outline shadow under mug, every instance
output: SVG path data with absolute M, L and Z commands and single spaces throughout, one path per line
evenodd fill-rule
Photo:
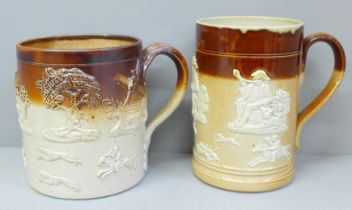
M 23 157 L 30 185 L 40 193 L 60 198 L 77 199 L 95 198 L 114 194 L 130 188 L 139 182 L 145 174 L 147 167 L 147 157 L 150 138 L 154 129 L 170 115 L 180 103 L 187 87 L 188 70 L 185 60 L 179 51 L 167 44 L 161 43 L 156 43 L 149 46 L 142 51 L 142 44 L 140 40 L 129 36 L 111 35 L 107 36 L 99 35 L 74 35 L 34 39 L 22 42 L 17 45 L 18 70 L 16 74 L 16 95 L 20 126 L 23 132 Z M 145 125 L 147 117 L 146 102 L 147 98 L 145 76 L 147 69 L 154 58 L 161 53 L 171 58 L 176 65 L 178 73 L 177 86 L 172 96 L 159 113 Z
M 345 70 L 345 55 L 341 44 L 331 35 L 324 33 L 317 33 L 303 38 L 303 23 L 298 20 L 282 18 L 262 17 L 213 17 L 197 20 L 196 54 L 193 60 L 193 71 L 192 96 L 195 137 L 195 143 L 193 157 L 193 168 L 195 175 L 204 181 L 212 185 L 229 190 L 253 192 L 270 190 L 278 188 L 290 182 L 294 176 L 295 155 L 294 150 L 300 146 L 299 137 L 302 127 L 306 121 L 324 105 L 340 84 Z M 303 78 L 308 49 L 316 42 L 325 42 L 332 48 L 335 60 L 334 70 L 331 79 L 319 95 L 305 108 L 300 113 L 298 109 L 299 91 Z

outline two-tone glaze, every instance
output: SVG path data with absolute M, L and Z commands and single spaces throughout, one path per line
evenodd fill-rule
M 207 107 L 206 112 L 202 112 L 204 120 L 200 121 L 198 112 L 194 112 L 195 143 L 193 159 L 193 170 L 196 176 L 207 183 L 221 188 L 238 191 L 265 191 L 278 188 L 290 182 L 294 176 L 295 155 L 294 150 L 299 144 L 298 137 L 304 122 L 325 103 L 336 89 L 342 78 L 345 67 L 345 59 L 343 50 L 339 42 L 330 35 L 319 33 L 303 38 L 303 23 L 297 20 L 281 18 L 259 17 L 214 17 L 197 20 L 196 52 L 193 62 L 193 84 L 201 88 L 193 88 L 193 110 L 201 110 L 197 107 Z M 304 66 L 308 48 L 317 41 L 327 42 L 333 49 L 335 56 L 335 70 L 331 80 L 323 91 L 306 109 L 298 113 L 299 90 L 302 83 Z M 199 95 L 206 95 L 208 100 L 200 100 Z
M 17 45 L 18 69 L 16 76 L 17 107 L 19 114 L 19 122 L 23 132 L 23 155 L 29 182 L 34 189 L 44 194 L 60 198 L 78 199 L 102 197 L 123 191 L 137 184 L 145 174 L 147 167 L 147 155 L 151 135 L 154 129 L 171 114 L 180 103 L 186 89 L 188 72 L 186 63 L 182 55 L 174 48 L 167 44 L 161 43 L 154 43 L 143 51 L 140 39 L 126 36 L 77 35 L 71 36 L 51 37 L 31 40 L 22 42 Z M 178 79 L 176 89 L 168 103 L 154 119 L 146 127 L 147 113 L 147 99 L 145 75 L 149 65 L 158 54 L 166 54 L 175 62 L 178 72 Z

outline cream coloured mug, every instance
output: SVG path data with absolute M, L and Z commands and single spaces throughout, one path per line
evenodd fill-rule
M 300 145 L 299 136 L 303 125 L 330 97 L 341 82 L 345 69 L 345 58 L 344 51 L 340 43 L 331 35 L 324 33 L 317 33 L 303 38 L 303 23 L 298 20 L 281 18 L 261 17 L 211 17 L 198 20 L 197 25 L 196 54 L 193 60 L 193 72 L 192 95 L 195 138 L 195 143 L 193 155 L 193 171 L 198 178 L 212 185 L 229 190 L 252 192 L 276 189 L 290 182 L 294 178 L 295 162 L 294 149 Z M 315 42 L 326 42 L 334 51 L 335 63 L 334 71 L 329 82 L 319 95 L 302 111 L 298 112 L 299 89 L 303 80 L 304 70 L 308 50 Z

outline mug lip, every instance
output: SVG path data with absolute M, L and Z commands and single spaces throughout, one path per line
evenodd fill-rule
M 109 34 L 106 35 L 102 34 L 69 34 L 67 35 L 56 35 L 30 39 L 19 42 L 16 44 L 17 54 L 17 59 L 22 62 L 44 64 L 88 64 L 112 62 L 122 62 L 126 60 L 139 58 L 142 50 L 142 43 L 141 39 L 129 35 Z M 106 47 L 86 48 L 61 49 L 45 48 L 30 46 L 31 43 L 61 40 L 77 40 L 93 39 L 122 40 L 131 41 L 131 43 L 127 44 Z
M 46 36 L 35 38 L 28 39 L 21 41 L 16 44 L 17 49 L 22 50 L 34 51 L 49 52 L 59 52 L 63 53 L 68 52 L 66 53 L 75 52 L 85 52 L 100 51 L 119 50 L 127 48 L 135 47 L 141 45 L 142 41 L 138 38 L 133 36 L 116 34 L 63 34 L 65 35 L 60 35 Z M 92 48 L 70 49 L 60 49 L 42 48 L 30 46 L 26 45 L 32 43 L 49 41 L 60 40 L 83 40 L 85 39 L 93 39 L 122 40 L 133 41 L 133 43 L 119 46 L 103 47 Z
M 274 32 L 278 32 L 282 33 L 287 32 L 291 32 L 293 33 L 304 26 L 303 22 L 297 19 L 280 17 L 262 16 L 212 16 L 214 17 L 210 17 L 200 18 L 195 21 L 199 25 L 204 26 L 221 29 L 224 28 L 237 30 L 241 30 L 244 33 L 250 30 L 257 31 L 262 30 L 266 30 Z M 248 25 L 249 26 L 239 25 L 224 24 L 207 22 L 209 21 L 220 20 L 222 19 L 227 20 L 225 19 L 241 20 L 245 19 L 256 20 L 264 20 L 280 22 L 285 22 L 288 24 L 277 25 L 264 25 L 260 26 Z

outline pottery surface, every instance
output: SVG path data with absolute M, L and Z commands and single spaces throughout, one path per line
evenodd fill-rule
M 169 45 L 161 43 L 154 44 L 141 51 L 141 40 L 132 37 L 124 36 L 84 36 L 50 37 L 25 41 L 17 45 L 18 55 L 18 70 L 16 74 L 16 92 L 17 108 L 19 115 L 19 123 L 23 132 L 23 158 L 29 182 L 34 189 L 41 193 L 59 198 L 80 199 L 101 197 L 111 195 L 126 190 L 137 184 L 143 177 L 147 169 L 147 157 L 151 134 L 155 128 L 173 112 L 180 102 L 186 89 L 187 73 L 187 65 L 181 54 L 175 49 Z M 174 95 L 170 98 L 169 102 L 158 115 L 146 124 L 147 118 L 147 99 L 145 74 L 150 62 L 159 54 L 166 54 L 177 64 L 179 77 Z
M 303 23 L 297 20 L 281 18 L 259 17 L 214 17 L 197 20 L 197 27 L 196 54 L 193 59 L 192 110 L 194 121 L 195 143 L 193 151 L 193 170 L 196 176 L 211 185 L 230 190 L 251 192 L 272 190 L 283 186 L 293 180 L 295 167 L 295 148 L 299 146 L 299 135 L 304 122 L 314 114 L 327 100 L 335 90 L 342 78 L 345 67 L 345 59 L 343 50 L 339 42 L 329 34 L 319 33 L 303 38 Z M 330 82 L 318 97 L 300 113 L 298 109 L 299 91 L 304 75 L 304 66 L 308 48 L 317 41 L 322 41 L 327 43 L 332 47 L 335 54 L 335 70 Z

